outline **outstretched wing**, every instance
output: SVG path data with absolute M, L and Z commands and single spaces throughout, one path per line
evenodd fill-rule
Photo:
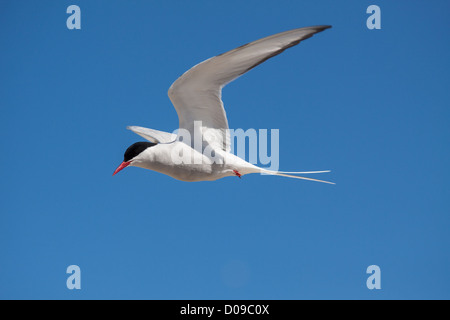
M 209 59 L 193 67 L 176 80 L 169 89 L 168 94 L 178 114 L 180 129 L 186 129 L 193 135 L 200 133 L 205 141 L 215 149 L 230 150 L 230 140 L 228 130 L 228 124 L 221 96 L 222 88 L 228 83 L 270 58 L 297 44 L 301 41 L 310 37 L 332 26 L 315 26 L 296 29 L 280 33 L 255 41 Z M 195 124 L 196 121 L 201 121 L 201 126 Z
M 176 134 L 174 134 L 157 130 L 136 126 L 129 126 L 126 128 L 148 140 L 154 143 L 168 143 L 172 142 L 176 140 Z

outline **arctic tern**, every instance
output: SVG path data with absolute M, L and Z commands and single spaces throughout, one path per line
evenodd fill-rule
M 297 174 L 320 173 L 328 171 L 290 172 L 273 171 L 258 167 L 230 153 L 230 137 L 227 118 L 221 98 L 222 88 L 227 84 L 268 59 L 277 55 L 289 48 L 332 26 L 323 25 L 294 29 L 257 40 L 199 63 L 180 76 L 169 88 L 168 95 L 175 108 L 179 118 L 179 128 L 177 134 L 136 126 L 126 127 L 130 130 L 148 140 L 147 142 L 137 142 L 130 146 L 124 154 L 124 160 L 113 173 L 114 175 L 128 166 L 133 166 L 153 170 L 183 181 L 211 181 L 230 176 L 241 176 L 252 173 L 259 173 L 321 182 L 333 184 L 332 182 L 325 181 L 293 175 Z M 201 143 L 194 142 L 199 136 Z

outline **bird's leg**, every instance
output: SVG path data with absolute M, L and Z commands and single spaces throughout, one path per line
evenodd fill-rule
M 241 175 L 237 170 L 233 170 L 233 171 L 237 177 L 241 178 Z

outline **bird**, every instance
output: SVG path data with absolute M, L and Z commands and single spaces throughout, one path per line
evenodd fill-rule
M 169 88 L 168 95 L 177 112 L 179 120 L 179 128 L 177 133 L 172 133 L 136 126 L 130 126 L 126 128 L 148 140 L 144 142 L 137 142 L 128 147 L 125 152 L 123 161 L 114 172 L 113 176 L 125 168 L 131 166 L 152 170 L 169 176 L 178 180 L 190 182 L 203 181 L 214 181 L 225 177 L 234 176 L 241 177 L 248 174 L 255 173 L 293 178 L 335 184 L 331 182 L 300 176 L 296 174 L 323 173 L 331 170 L 296 172 L 273 171 L 262 168 L 248 162 L 230 152 L 230 136 L 227 117 L 221 97 L 224 86 L 260 64 L 322 31 L 331 28 L 329 24 L 294 29 L 269 36 L 249 43 L 206 60 L 194 66 L 179 77 Z

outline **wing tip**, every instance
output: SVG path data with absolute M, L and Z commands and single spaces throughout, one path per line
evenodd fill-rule
M 332 28 L 332 25 L 318 25 L 316 26 L 315 26 L 310 27 L 318 30 L 321 31 L 331 28 Z

